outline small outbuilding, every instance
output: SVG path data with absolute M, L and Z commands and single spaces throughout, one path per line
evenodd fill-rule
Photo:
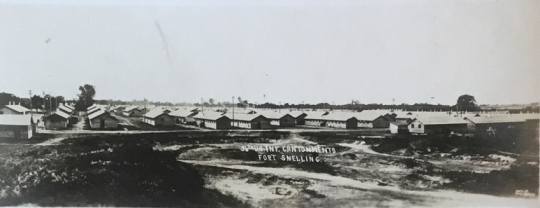
M 0 139 L 4 138 L 7 139 L 28 139 L 32 138 L 35 131 L 35 127 L 31 115 L 0 115 Z
M 150 111 L 143 116 L 143 122 L 149 124 L 153 126 L 174 126 L 175 122 L 174 117 L 170 116 L 166 111 L 165 113 L 163 109 L 155 109 Z
M 231 124 L 234 127 L 248 129 L 270 129 L 271 127 L 270 120 L 265 117 L 265 116 L 258 114 L 226 114 L 227 117 L 232 117 Z
M 89 123 L 91 129 L 118 129 L 118 119 L 110 114 L 110 113 L 102 109 L 100 110 L 95 112 L 89 115 L 88 116 Z
M 64 112 L 59 110 L 56 111 L 56 112 L 49 115 L 43 117 L 43 121 L 44 123 L 45 129 L 50 130 L 62 130 L 67 129 L 70 119 L 69 121 L 70 116 Z
M 199 127 L 214 129 L 230 129 L 231 127 L 231 120 L 226 116 L 220 113 L 212 112 L 206 112 L 202 113 L 202 112 L 193 116 L 196 122 Z

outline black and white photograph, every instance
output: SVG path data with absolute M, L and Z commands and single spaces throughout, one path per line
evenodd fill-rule
M 440 207 L 539 207 L 540 33 L 540 0 L 526 0 L 242 0 L 0 0 L 0 207 L 183 207 L 187 208 Z

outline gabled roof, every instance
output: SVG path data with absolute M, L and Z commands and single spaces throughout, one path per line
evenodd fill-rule
M 292 111 L 287 113 L 295 118 L 297 118 L 302 115 L 306 115 L 307 117 L 307 114 L 301 111 Z
M 467 124 L 467 121 L 463 119 L 465 118 L 459 117 L 455 117 L 452 115 L 441 116 L 439 115 L 427 116 L 425 115 L 421 117 L 417 117 L 409 122 L 410 123 L 417 121 L 425 125 L 442 125 L 461 124 Z
M 208 111 L 209 112 L 199 113 L 192 117 L 196 119 L 209 120 L 217 120 L 223 117 L 228 118 L 227 116 L 222 114 L 223 113 L 219 113 Z
M 21 113 L 29 112 L 30 110 L 20 105 L 6 105 L 4 106 L 14 111 Z
M 62 106 L 63 106 L 73 111 L 75 110 L 73 106 L 72 108 L 72 106 L 63 104 Z
M 317 111 L 313 111 L 308 113 L 307 114 L 307 115 L 305 119 L 314 119 L 319 120 L 317 119 L 322 119 L 322 115 L 327 112 Z
M 187 117 L 192 116 L 198 113 L 199 112 L 193 112 L 189 110 L 183 109 L 178 109 L 180 110 L 173 111 L 169 113 L 169 115 L 177 117 Z
M 472 116 L 468 117 L 464 117 L 468 120 L 476 124 L 489 123 L 507 123 L 524 122 L 528 119 L 527 118 L 522 116 L 516 116 L 509 114 L 506 115 L 488 116 L 481 117 L 483 116 L 477 117 Z
M 104 114 L 109 114 L 110 116 L 109 112 L 106 111 L 102 109 L 99 110 L 89 115 L 88 116 L 88 117 L 90 120 L 95 118 Z M 117 120 L 115 117 L 112 116 L 110 117 L 114 119 Z
M 389 123 L 392 124 L 400 126 L 407 125 L 410 123 L 406 121 L 393 121 Z
M 65 119 L 68 119 L 69 117 L 70 116 L 66 113 L 62 111 L 58 110 L 57 111 L 50 115 L 46 116 L 47 117 L 51 116 L 56 115 Z
M 350 113 L 329 113 L 328 115 L 322 116 L 323 121 L 324 120 L 341 121 L 346 121 L 350 119 L 358 119 L 355 116 Z
M 63 105 L 59 105 L 58 108 L 59 109 L 66 112 L 66 113 L 70 113 L 74 111 L 73 110 Z
M 0 115 L 0 125 L 20 126 L 27 126 L 31 125 L 31 115 Z
M 164 110 L 159 108 L 155 108 L 157 109 L 154 109 L 150 111 L 145 114 L 144 113 L 144 117 L 149 118 L 155 118 L 159 116 L 164 114 L 168 115 L 168 113 L 164 112 Z
M 130 106 L 128 107 L 127 107 L 122 111 L 127 112 L 134 110 L 139 110 L 138 107 L 139 106 Z
M 102 110 L 101 108 L 93 108 L 95 109 L 88 110 L 87 112 L 88 116 L 89 114 L 93 114 L 95 112 Z
M 372 121 L 378 118 L 387 114 L 388 113 L 384 113 L 381 111 L 361 111 L 363 112 L 358 112 L 352 113 L 358 120 L 365 121 Z
M 286 112 L 285 111 L 280 113 L 281 112 L 267 111 L 263 111 L 259 114 L 262 115 L 269 119 L 281 119 L 283 117 L 288 115 L 292 117 L 291 115 Z

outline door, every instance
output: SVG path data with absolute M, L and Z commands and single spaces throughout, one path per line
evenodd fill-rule
M 105 120 L 104 119 L 100 119 L 100 128 L 103 128 L 101 129 L 105 128 Z

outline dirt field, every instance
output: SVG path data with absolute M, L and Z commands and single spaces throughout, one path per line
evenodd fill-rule
M 471 151 L 457 144 L 452 145 L 443 151 L 439 144 L 418 145 L 422 140 L 400 141 L 369 132 L 285 132 L 277 131 L 255 132 L 207 132 L 188 131 L 179 133 L 111 134 L 52 134 L 38 142 L 21 144 L 9 143 L 0 147 L 0 189 L 0 206 L 13 206 L 26 204 L 44 206 L 164 206 L 199 207 L 420 207 L 445 206 L 536 207 L 538 191 L 538 157 L 525 156 L 518 152 L 507 152 L 500 150 Z

